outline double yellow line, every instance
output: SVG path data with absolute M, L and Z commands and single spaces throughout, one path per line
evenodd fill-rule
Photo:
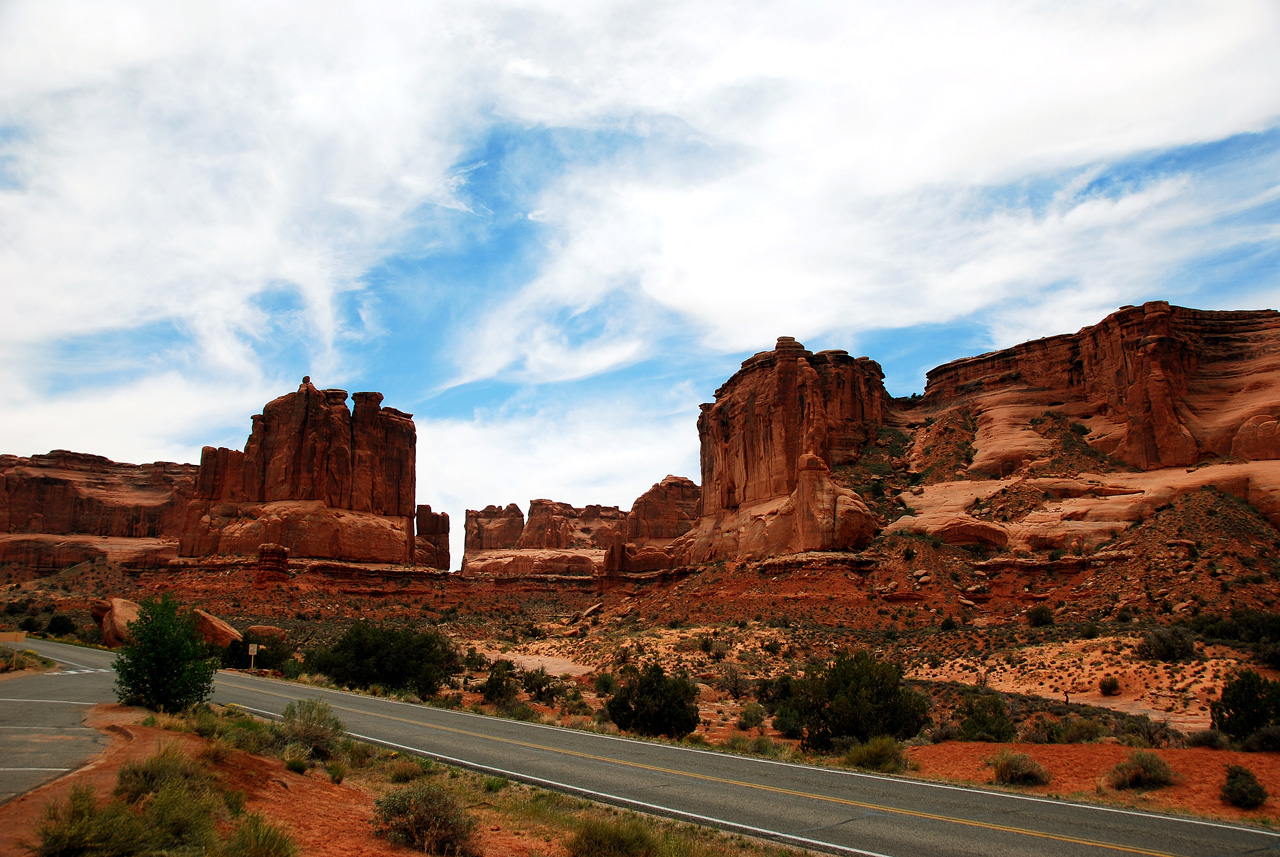
M 743 788 L 921 819 L 955 824 L 988 830 L 1022 835 L 1047 840 L 1093 847 L 1150 857 L 1177 857 L 1171 853 L 1120 845 L 1009 826 L 899 808 L 743 781 L 618 759 L 490 735 L 338 705 L 332 705 L 338 710 L 458 735 L 632 768 Z M 231 687 L 290 700 L 297 699 L 297 694 L 282 694 L 255 687 L 234 684 L 223 679 L 219 682 Z

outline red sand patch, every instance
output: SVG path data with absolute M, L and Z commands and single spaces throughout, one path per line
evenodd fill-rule
M 1260 821 L 1265 818 L 1280 820 L 1280 759 L 1276 753 L 1247 753 L 1196 748 L 1151 751 L 1163 758 L 1184 779 L 1176 785 L 1144 792 L 1115 790 L 1106 782 L 1110 770 L 1133 751 L 1129 747 L 1110 743 L 1066 745 L 1012 744 L 1004 745 L 961 742 L 946 743 L 907 748 L 909 758 L 920 765 L 919 776 L 968 784 L 991 784 L 992 772 L 986 761 L 1002 749 L 1028 754 L 1053 776 L 1047 786 L 1018 788 L 1019 791 L 1082 800 L 1124 804 L 1140 808 L 1235 820 Z M 1241 810 L 1222 801 L 1219 794 L 1229 763 L 1252 769 L 1271 796 L 1267 803 L 1255 810 Z

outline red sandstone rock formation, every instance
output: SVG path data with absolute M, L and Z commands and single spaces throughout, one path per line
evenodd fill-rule
M 467 510 L 465 522 L 465 555 L 469 556 L 476 552 L 488 550 L 508 550 L 515 549 L 524 529 L 525 523 L 523 512 L 515 503 L 502 507 L 491 505 L 482 510 Z
M 963 406 L 978 416 L 977 452 L 970 471 L 1003 476 L 1044 452 L 1044 440 L 1023 428 L 1051 407 L 1085 423 L 1091 431 L 1088 442 L 1122 461 L 1143 470 L 1189 465 L 1228 455 L 1254 460 L 1280 458 L 1280 438 L 1275 427 L 1280 405 L 1280 314 L 1272 311 L 1211 312 L 1172 307 L 1164 302 L 1151 302 L 1139 307 L 1126 307 L 1076 334 L 1056 336 L 944 365 L 930 372 L 921 411 L 935 413 Z
M 179 532 L 187 501 L 193 492 L 196 467 L 166 462 L 142 465 L 116 463 L 100 456 L 55 450 L 46 455 L 26 457 L 0 455 L 0 533 L 80 534 L 122 538 L 175 538 Z
M 448 570 L 450 566 L 449 525 L 449 517 L 447 513 L 434 513 L 429 505 L 419 505 L 417 508 L 416 523 L 415 556 L 416 564 L 444 570 Z
M 101 627 L 104 645 L 109 648 L 116 648 L 125 643 L 128 637 L 127 625 L 138 618 L 139 605 L 126 599 L 114 598 L 109 600 L 109 608 L 103 615 L 101 622 Z M 95 618 L 98 611 L 94 610 Z
M 253 555 L 263 542 L 282 544 L 295 556 L 369 562 L 410 563 L 414 558 L 414 477 L 417 434 L 410 415 L 381 405 L 380 393 L 355 393 L 353 411 L 347 410 L 345 390 L 317 390 L 307 378 L 296 392 L 275 399 L 253 418 L 253 429 L 243 452 L 205 447 L 193 498 L 188 508 L 179 551 L 184 556 Z
M 628 541 L 647 545 L 659 543 L 665 544 L 689 531 L 700 512 L 701 488 L 688 478 L 669 475 L 660 482 L 654 485 L 634 502 L 627 516 L 626 536 Z

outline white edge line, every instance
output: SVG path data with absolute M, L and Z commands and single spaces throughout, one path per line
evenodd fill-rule
M 33 772 L 37 771 L 50 772 L 64 772 L 74 770 L 71 768 L 45 767 L 1 767 L 0 771 L 9 772 Z
M 626 807 L 636 807 L 679 819 L 697 821 L 714 827 L 776 841 L 780 840 L 862 857 L 890 857 L 892 856 L 770 830 L 639 801 L 475 763 L 405 745 L 348 731 L 349 736 L 368 742 L 413 753 L 475 771 L 503 776 L 510 779 L 547 788 L 556 791 L 597 799 L 603 802 Z M 275 719 L 280 719 L 280 715 L 243 705 L 237 707 Z
M 412 703 L 337 689 L 302 685 L 316 692 L 330 692 L 388 704 L 401 705 L 420 710 L 424 708 L 449 714 L 500 721 L 530 727 L 571 733 L 590 738 L 603 739 L 685 752 L 704 753 L 720 759 L 735 759 L 762 764 L 776 765 L 809 772 L 821 772 L 882 782 L 887 781 L 970 794 L 981 794 L 1006 799 L 1143 818 L 1154 818 L 1217 829 L 1257 833 L 1280 839 L 1280 832 L 1147 811 L 1132 810 L 1067 800 L 1026 795 L 980 788 L 959 786 L 906 777 L 879 775 L 749 756 L 739 756 L 691 747 L 644 741 L 630 738 L 523 721 L 508 720 L 456 709 L 447 709 Z M 255 676 L 242 676 L 251 679 L 267 680 L 298 688 L 295 683 L 278 679 Z
M 94 702 L 87 702 L 51 699 L 2 698 L 1 698 L 0 702 L 16 702 L 39 703 L 58 703 L 71 705 L 92 706 L 99 704 Z

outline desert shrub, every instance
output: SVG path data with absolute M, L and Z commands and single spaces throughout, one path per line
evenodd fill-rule
M 1244 739 L 1241 743 L 1241 749 L 1250 752 L 1280 752 L 1280 724 L 1274 724 L 1259 729 Z
M 399 759 L 391 763 L 388 769 L 388 775 L 392 783 L 406 783 L 415 780 L 423 774 L 422 766 L 415 759 Z
M 992 693 L 969 696 L 964 702 L 963 715 L 959 727 L 960 736 L 963 740 L 1001 743 L 1011 741 L 1017 732 L 1009 717 L 1002 697 Z
M 151 833 L 144 818 L 131 812 L 125 805 L 117 801 L 98 808 L 93 789 L 84 785 L 74 785 L 66 801 L 55 801 L 46 806 L 44 817 L 36 832 L 38 843 L 31 851 L 39 857 L 61 857 L 80 854 L 127 855 L 141 853 L 149 844 Z
M 331 781 L 336 784 L 341 784 L 345 778 L 347 771 L 347 766 L 339 760 L 334 759 L 329 761 L 325 766 L 326 773 L 328 774 Z
M 473 671 L 484 671 L 489 667 L 490 661 L 486 656 L 478 652 L 478 650 L 473 646 L 468 648 L 463 659 L 463 666 L 466 670 Z
M 241 640 L 234 641 L 224 648 L 221 654 L 222 665 L 228 668 L 247 669 L 252 664 L 256 669 L 273 670 L 281 669 L 285 663 L 292 660 L 293 649 L 285 640 L 278 636 L 253 633 L 246 633 Z M 255 644 L 259 647 L 256 655 L 251 658 L 249 652 L 249 644 Z
M 939 626 L 940 630 L 944 632 L 956 631 L 958 624 L 952 616 L 948 615 L 942 621 Z
M 929 731 L 928 736 L 931 742 L 935 744 L 943 743 L 949 740 L 954 740 L 958 738 L 959 734 L 959 728 L 955 723 L 951 722 L 940 724 Z
M 1121 790 L 1126 789 L 1156 788 L 1175 784 L 1177 776 L 1165 761 L 1156 754 L 1143 750 L 1134 750 L 1127 758 L 1116 765 L 1109 774 L 1110 781 L 1114 788 Z
M 765 717 L 765 710 L 763 706 L 758 703 L 752 702 L 743 707 L 737 724 L 739 729 L 746 730 L 762 727 Z
M 1103 696 L 1117 696 L 1120 692 L 1121 688 L 1119 679 L 1115 676 L 1105 676 L 1099 680 L 1099 690 Z
M 751 740 L 744 735 L 734 733 L 727 738 L 724 745 L 726 749 L 732 752 L 745 753 L 750 751 L 752 744 Z
M 864 742 L 881 734 L 903 739 L 914 735 L 926 724 L 926 703 L 921 695 L 903 685 L 901 668 L 895 664 L 878 661 L 865 650 L 850 654 L 841 652 L 830 664 L 818 666 L 795 686 L 795 708 L 804 725 L 803 745 L 808 748 L 824 751 L 830 750 L 839 737 Z
M 505 777 L 494 776 L 484 778 L 483 783 L 483 790 L 488 793 L 496 793 L 509 786 L 511 782 Z
M 235 831 L 225 845 L 222 853 L 223 857 L 295 857 L 299 852 L 298 846 L 284 829 L 267 821 L 264 817 L 256 813 L 248 813 L 243 822 Z
M 598 695 L 610 695 L 616 690 L 617 684 L 616 680 L 613 674 L 609 673 L 601 673 L 595 676 L 593 683 L 593 688 Z
M 73 618 L 65 613 L 56 612 L 51 614 L 45 627 L 45 634 L 49 636 L 67 636 L 75 633 L 77 627 Z
M 388 792 L 375 802 L 375 833 L 397 843 L 428 853 L 461 855 L 472 853 L 471 843 L 476 823 L 444 789 L 425 782 L 420 782 Z
M 993 770 L 993 782 L 1006 785 L 1044 785 L 1050 781 L 1051 775 L 1037 762 L 1026 754 L 1002 750 L 989 761 Z
M 217 666 L 215 660 L 209 657 L 206 644 L 197 636 L 194 616 L 189 612 L 180 613 L 178 602 L 168 592 L 158 599 L 147 597 L 139 605 L 138 618 L 128 625 L 129 639 L 120 649 L 114 661 L 116 696 L 124 704 L 137 704 L 155 710 L 174 712 L 203 701 L 211 695 Z
M 739 700 L 750 693 L 752 684 L 735 664 L 729 664 L 722 673 L 720 687 L 734 699 Z
M 1182 733 L 1168 725 L 1167 721 L 1153 721 L 1146 715 L 1130 716 L 1124 721 L 1122 742 L 1139 748 L 1177 747 L 1182 741 Z
M 636 818 L 626 818 L 614 820 L 603 820 L 588 818 L 582 821 L 566 845 L 570 857 L 650 857 L 658 852 L 659 841 L 648 825 Z
M 139 761 L 126 761 L 119 770 L 113 795 L 123 799 L 130 804 L 135 804 L 145 797 L 157 794 L 164 786 L 176 784 L 184 790 L 192 792 L 203 792 L 211 786 L 211 779 L 198 763 L 186 756 L 178 745 L 170 743 L 163 745 L 155 755 Z
M 281 757 L 286 769 L 294 773 L 303 774 L 310 768 L 312 761 L 309 747 L 303 744 L 294 742 L 287 745 L 281 753 Z
M 1256 732 L 1269 726 L 1280 724 L 1280 681 L 1266 680 L 1252 670 L 1245 670 L 1235 675 L 1225 683 L 1219 699 L 1210 704 L 1212 726 L 1237 741 L 1242 740 Z
M 1268 793 L 1251 770 L 1242 766 L 1228 764 L 1226 778 L 1220 792 L 1222 801 L 1241 808 L 1252 809 L 1261 806 L 1268 799 Z
M 667 676 L 660 664 L 652 663 L 642 672 L 631 672 L 625 676 L 617 690 L 604 707 L 611 720 L 621 729 L 647 735 L 663 735 L 678 739 L 692 731 L 698 726 L 697 687 L 684 675 Z
M 1066 744 L 1085 743 L 1095 741 L 1108 735 L 1109 731 L 1104 724 L 1091 718 L 1073 718 L 1065 722 L 1061 738 L 1061 743 Z
M 773 727 L 785 737 L 793 740 L 802 738 L 804 733 L 804 722 L 797 710 L 791 706 L 786 706 L 778 709 L 777 713 L 773 720 Z
M 424 698 L 433 696 L 447 679 L 461 669 L 461 657 L 455 645 L 435 627 L 424 631 L 374 624 L 362 621 L 350 627 L 331 647 L 309 652 L 306 662 L 308 670 L 325 674 L 339 684 L 364 688 L 376 685 L 391 689 L 407 689 Z
M 310 755 L 323 760 L 332 755 L 345 731 L 345 724 L 333 712 L 329 704 L 320 698 L 307 698 L 288 703 L 284 711 L 282 728 L 285 739 L 291 743 L 298 743 L 308 748 Z
M 565 686 L 559 679 L 548 674 L 543 666 L 538 669 L 524 672 L 521 679 L 522 687 L 534 700 L 547 704 L 552 704 L 565 693 Z
M 34 616 L 29 615 L 22 618 L 18 624 L 18 629 L 30 633 L 39 633 L 42 628 L 42 624 L 38 618 Z
M 1184 628 L 1157 628 L 1145 634 L 1136 649 L 1137 656 L 1147 660 L 1170 662 L 1180 661 L 1195 655 L 1194 638 Z
M 1198 730 L 1187 733 L 1185 737 L 1185 746 L 1190 747 L 1206 748 L 1217 750 L 1224 750 L 1229 748 L 1229 741 L 1226 735 L 1215 729 Z
M 1039 604 L 1027 611 L 1026 615 L 1028 623 L 1033 627 L 1046 627 L 1054 624 L 1054 617 L 1052 609 L 1047 604 Z
M 514 666 L 509 660 L 498 660 L 491 665 L 490 671 L 482 687 L 483 699 L 485 703 L 496 705 L 500 708 L 507 708 L 513 704 L 519 691 L 514 675 L 515 671 Z
M 867 742 L 852 745 L 842 756 L 842 762 L 849 766 L 881 773 L 896 773 L 906 770 L 907 762 L 900 743 L 888 735 L 883 735 L 872 738 Z

